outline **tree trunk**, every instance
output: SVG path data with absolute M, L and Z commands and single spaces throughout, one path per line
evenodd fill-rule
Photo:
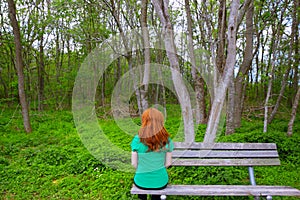
M 215 96 L 213 100 L 211 112 L 209 118 L 205 136 L 204 138 L 204 142 L 212 145 L 215 141 L 217 133 L 219 129 L 219 125 L 224 102 L 226 97 L 226 91 L 231 80 L 233 75 L 236 58 L 236 39 L 237 21 L 238 9 L 240 4 L 238 0 L 233 0 L 231 4 L 230 13 L 228 24 L 227 38 L 228 44 L 226 62 L 225 68 L 221 78 L 215 90 Z
M 101 87 L 101 98 L 100 105 L 103 106 L 105 105 L 105 95 L 106 81 L 106 73 L 104 72 L 102 76 Z
M 144 65 L 144 71 L 143 82 L 143 86 L 140 91 L 141 91 L 141 106 L 143 110 L 142 111 L 146 110 L 148 107 L 148 88 L 150 76 L 150 48 L 149 35 L 147 21 L 147 10 L 148 0 L 142 0 L 141 11 L 141 25 L 143 38 L 144 48 L 144 60 L 145 58 Z
M 217 49 L 217 53 L 216 62 L 217 68 L 222 75 L 224 69 L 225 63 L 225 48 L 226 30 L 226 0 L 219 0 L 220 4 L 219 10 L 218 13 L 218 38 Z
M 300 94 L 300 87 L 298 87 L 298 90 L 294 99 L 294 102 L 292 108 L 291 116 L 290 120 L 288 124 L 288 129 L 287 134 L 288 136 L 292 136 L 292 132 L 295 119 L 298 105 L 299 104 Z
M 189 0 L 185 0 L 185 8 L 187 17 L 188 33 L 188 46 L 190 57 L 192 68 L 192 76 L 194 84 L 194 88 L 196 96 L 196 111 L 195 109 L 196 123 L 198 124 L 202 123 L 203 125 L 205 122 L 205 116 L 206 118 L 205 110 L 206 106 L 205 105 L 205 93 L 203 80 L 197 72 L 196 66 L 195 55 L 193 46 L 193 42 L 192 19 L 190 11 L 190 5 Z
M 225 134 L 227 135 L 232 134 L 235 132 L 235 128 L 234 124 L 235 118 L 236 116 L 234 115 L 235 111 L 236 102 L 235 101 L 235 84 L 233 78 L 230 81 L 228 88 L 228 100 L 226 114 L 226 129 Z
M 6 86 L 6 83 L 2 77 L 2 68 L 0 68 L 0 81 L 3 86 L 5 97 L 7 100 L 9 97 L 7 84 Z
M 12 0 L 7 0 L 8 4 L 9 11 L 9 15 L 11 23 L 13 30 L 15 47 L 16 59 L 16 66 L 18 78 L 18 89 L 20 102 L 22 110 L 23 122 L 25 131 L 29 134 L 32 130 L 31 125 L 30 123 L 29 110 L 28 104 L 26 99 L 25 88 L 23 66 L 22 50 L 21 39 L 20 30 L 18 22 L 16 16 L 16 9 L 15 2 Z
M 294 52 L 294 65 L 297 70 L 295 70 L 294 81 L 294 89 L 298 88 L 297 92 L 293 101 L 293 103 L 290 121 L 289 120 L 288 127 L 287 135 L 292 137 L 292 132 L 295 119 L 300 97 L 300 87 L 298 86 L 299 80 L 298 73 L 299 59 L 300 61 L 299 50 L 299 11 L 297 16 L 297 11 L 299 8 L 300 1 L 299 0 L 295 0 L 294 2 L 293 13 L 292 36 L 291 42 L 291 44 L 293 39 L 294 43 L 295 44 L 291 45 L 292 49 Z
M 264 106 L 264 121 L 263 132 L 265 133 L 267 132 L 268 120 L 269 103 L 270 95 L 271 94 L 273 78 L 274 74 L 274 70 L 275 68 L 273 64 L 272 63 L 271 69 L 271 73 L 269 77 L 269 80 L 267 92 Z
M 183 119 L 184 126 L 185 142 L 193 142 L 195 138 L 194 135 L 194 125 L 190 97 L 181 75 L 179 72 L 179 63 L 178 58 L 176 54 L 176 48 L 174 42 L 174 36 L 170 19 L 168 11 L 168 6 L 169 0 L 162 1 L 158 0 L 152 0 L 153 5 L 156 12 L 159 17 L 162 24 L 162 28 L 167 56 L 169 60 L 171 66 L 171 70 L 172 78 L 174 85 L 181 107 Z
M 215 85 L 217 85 L 217 79 L 221 77 L 220 76 L 219 71 L 216 66 L 216 42 L 214 38 L 213 37 L 213 22 L 211 14 L 209 11 L 210 3 L 209 1 L 203 0 L 202 6 L 203 6 L 202 10 L 203 14 L 197 12 L 197 16 L 198 26 L 200 30 L 202 30 L 201 38 L 203 41 L 202 40 L 202 45 L 205 49 L 209 49 L 210 53 L 205 55 L 207 61 L 211 61 L 213 68 L 209 64 L 204 62 L 204 64 L 200 62 L 201 63 L 200 70 L 201 75 L 205 81 L 210 95 L 208 106 L 208 112 L 206 112 L 206 104 L 205 97 L 203 98 L 203 102 L 199 105 L 203 105 L 203 108 L 202 108 L 205 112 L 205 121 L 207 121 L 207 117 L 209 114 L 211 110 L 212 101 L 214 97 L 215 93 Z M 202 21 L 204 21 L 207 27 L 205 31 L 204 30 L 202 26 L 203 26 Z M 197 0 L 194 0 L 194 4 L 197 6 L 198 5 Z M 205 36 L 209 36 L 208 37 L 206 42 Z M 199 16 L 203 16 L 203 20 L 199 20 L 202 18 Z M 203 80 L 200 84 L 205 84 Z M 197 55 L 196 59 L 200 57 L 201 56 Z
M 273 79 L 274 77 L 275 67 L 277 59 L 278 44 L 281 39 L 283 32 L 282 34 L 281 28 L 283 20 L 283 18 L 281 15 L 281 19 L 279 19 L 278 23 L 275 22 L 273 29 L 272 38 L 273 42 L 271 52 L 272 56 L 271 63 L 271 71 L 269 76 L 269 80 L 267 92 L 264 107 L 264 123 L 263 132 L 265 133 L 267 132 L 268 122 L 269 103 L 269 99 L 271 94 L 272 88 Z M 276 9 L 277 9 L 275 5 L 274 9 L 274 13 Z M 286 8 L 285 6 L 283 9 L 283 13 Z
M 240 127 L 242 115 L 242 98 L 243 100 L 242 94 L 244 94 L 243 90 L 242 92 L 244 82 L 252 63 L 253 55 L 254 57 L 253 46 L 253 36 L 254 32 L 253 25 L 253 12 L 254 10 L 253 3 L 250 3 L 246 13 L 246 30 L 245 34 L 246 36 L 246 40 L 245 53 L 243 61 L 241 65 L 235 81 L 232 83 L 233 87 L 232 88 L 233 90 L 229 96 L 229 101 L 227 114 L 226 129 L 226 134 L 231 134 L 235 132 L 235 128 L 236 128 Z M 233 106 L 233 108 L 230 107 Z M 235 98 L 233 99 L 230 98 Z
M 122 25 L 120 21 L 119 14 L 117 11 L 122 9 L 120 7 L 116 8 L 115 5 L 115 1 L 113 0 L 111 0 L 111 4 L 110 4 L 107 2 L 105 2 L 107 7 L 108 7 L 117 25 L 123 43 L 126 51 L 126 53 L 125 57 L 127 61 L 131 76 L 133 79 L 134 87 L 133 85 L 136 94 L 138 109 L 139 115 L 143 114 L 142 113 L 143 108 L 142 107 L 140 89 L 139 91 L 138 85 L 135 74 L 133 74 L 132 69 L 133 68 L 132 53 L 129 46 L 129 42 L 128 42 L 126 37 L 125 36 L 124 31 L 122 27 Z
M 290 71 L 290 67 L 288 67 L 288 70 L 287 68 L 286 72 L 283 76 L 283 78 L 280 91 L 277 99 L 273 110 L 272 111 L 268 120 L 268 123 L 271 123 L 273 120 L 279 108 L 281 101 L 283 97 L 284 93 L 287 83 L 288 78 Z M 291 66 L 291 63 L 292 59 L 290 59 L 289 62 L 288 66 Z M 288 54 L 290 55 L 292 54 Z M 288 56 L 290 57 L 292 56 Z
M 38 111 L 43 111 L 44 107 L 43 103 L 44 99 L 44 67 L 45 69 L 44 62 L 44 53 L 43 34 L 42 34 L 40 39 L 39 52 L 39 59 L 38 76 Z
M 295 35 L 295 41 L 293 47 L 292 45 L 294 52 L 294 59 L 293 72 L 294 70 L 293 85 L 294 91 L 296 91 L 298 86 L 299 86 L 299 71 L 300 59 L 300 55 L 299 48 L 300 50 L 299 35 L 299 28 L 300 12 L 299 14 L 300 1 L 298 0 L 294 0 L 293 15 L 293 22 L 292 29 L 294 29 Z

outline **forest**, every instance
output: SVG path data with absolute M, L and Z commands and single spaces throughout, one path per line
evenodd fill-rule
M 87 139 L 91 135 L 85 135 L 82 130 L 92 133 L 101 128 L 106 137 L 116 146 L 123 150 L 113 155 L 122 160 L 123 151 L 130 152 L 130 140 L 137 132 L 142 112 L 149 107 L 156 107 L 164 113 L 166 127 L 175 140 L 190 142 L 194 141 L 210 143 L 221 141 L 240 142 L 273 142 L 277 144 L 282 163 L 279 167 L 258 168 L 258 182 L 291 186 L 300 189 L 298 172 L 300 151 L 299 143 L 300 135 L 299 111 L 300 87 L 299 0 L 229 0 L 138 0 L 99 0 L 0 0 L 0 106 L 1 110 L 0 133 L 0 199 L 136 199 L 130 192 L 133 174 L 127 171 L 118 170 L 114 165 L 108 167 L 92 151 L 98 152 L 96 145 L 104 145 L 106 140 L 95 144 Z M 223 168 L 183 168 L 169 169 L 171 182 L 186 183 L 210 183 L 243 184 L 248 181 L 240 177 L 247 176 L 243 169 L 231 168 L 227 171 Z M 186 199 L 190 197 L 171 197 L 167 199 Z M 103 140 L 101 136 L 92 139 Z M 205 197 L 191 197 L 198 200 Z M 192 178 L 197 174 L 198 180 Z M 219 199 L 235 199 L 233 197 Z

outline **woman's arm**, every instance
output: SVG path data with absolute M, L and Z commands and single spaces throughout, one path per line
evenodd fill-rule
M 131 164 L 136 168 L 137 168 L 138 160 L 138 156 L 137 152 L 134 152 L 133 150 L 131 157 Z
M 165 167 L 168 168 L 172 163 L 172 152 L 167 152 L 166 154 Z

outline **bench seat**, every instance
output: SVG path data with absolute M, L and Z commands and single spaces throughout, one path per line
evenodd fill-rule
M 201 196 L 265 196 L 296 196 L 300 197 L 300 191 L 294 188 L 287 186 L 271 186 L 261 185 L 257 186 L 247 185 L 168 185 L 165 189 L 161 190 L 146 190 L 140 189 L 133 185 L 131 190 L 131 194 L 147 194 L 166 195 Z

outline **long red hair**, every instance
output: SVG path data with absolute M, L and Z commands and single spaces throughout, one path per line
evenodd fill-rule
M 157 151 L 164 147 L 168 142 L 169 140 L 169 134 L 165 128 L 164 125 L 164 117 L 162 113 L 156 109 L 154 108 L 150 108 L 146 110 L 145 110 L 142 115 L 142 126 L 139 131 L 138 134 L 140 139 L 142 143 L 146 145 L 150 149 L 147 151 Z

